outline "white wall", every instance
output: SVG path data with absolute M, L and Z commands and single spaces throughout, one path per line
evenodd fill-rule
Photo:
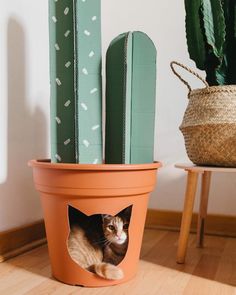
M 2 1 L 0 13 L 0 42 L 1 46 L 0 53 L 0 129 L 0 221 L 0 231 L 32 222 L 41 218 L 42 214 L 39 199 L 32 182 L 32 170 L 26 166 L 29 159 L 47 157 L 48 153 L 48 135 L 49 107 L 48 64 L 47 1 L 13 0 L 10 1 Z
M 0 42 L 1 46 L 0 57 L 0 79 L 1 83 L 0 118 L 0 231 L 40 219 L 42 215 L 38 196 L 33 187 L 31 170 L 26 166 L 28 160 L 32 158 L 46 158 L 49 154 L 49 93 L 47 0 L 36 1 L 28 0 L 12 0 L 3 2 L 0 12 Z M 158 185 L 152 196 L 150 203 L 151 208 L 178 210 L 182 210 L 185 181 L 185 174 L 173 167 L 174 163 L 187 161 L 182 135 L 178 129 L 187 103 L 187 90 L 170 71 L 169 64 L 171 60 L 175 59 L 193 68 L 195 64 L 189 59 L 186 46 L 184 22 L 184 10 L 183 1 L 173 0 L 158 1 L 152 0 L 143 1 L 139 0 L 102 0 L 103 53 L 112 39 L 121 32 L 132 30 L 141 30 L 147 33 L 154 41 L 157 47 L 158 53 L 157 107 L 155 159 L 164 162 L 164 167 L 159 171 Z M 212 193 L 210 199 L 209 212 L 214 213 L 236 215 L 236 200 L 235 195 L 236 181 L 235 174 L 231 175 L 217 175 L 213 177 Z M 202 85 L 191 77 L 187 76 L 194 88 Z

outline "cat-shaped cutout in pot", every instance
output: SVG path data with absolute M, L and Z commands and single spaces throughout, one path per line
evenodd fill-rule
M 114 216 L 106 214 L 99 214 L 88 216 L 73 207 L 69 206 L 69 212 L 70 232 L 68 240 L 68 251 L 73 261 L 74 261 L 81 267 L 89 271 L 94 273 L 103 278 L 111 280 L 117 280 L 122 279 L 124 275 L 122 269 L 117 266 L 124 258 L 127 251 L 129 239 L 128 228 L 129 228 L 132 206 L 127 207 Z

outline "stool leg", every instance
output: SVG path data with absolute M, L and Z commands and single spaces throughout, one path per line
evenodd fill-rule
M 193 208 L 196 192 L 197 187 L 198 173 L 196 172 L 188 171 L 187 184 L 185 195 L 185 199 L 184 208 L 182 216 L 181 226 L 179 240 L 177 256 L 177 263 L 184 263 L 185 259 L 188 240 L 191 223 L 192 218 Z
M 198 217 L 197 234 L 197 246 L 199 247 L 203 247 L 204 243 L 204 231 L 205 219 L 207 215 L 207 211 L 209 194 L 211 178 L 211 172 L 209 171 L 205 171 L 202 175 L 201 193 L 200 202 L 199 213 Z

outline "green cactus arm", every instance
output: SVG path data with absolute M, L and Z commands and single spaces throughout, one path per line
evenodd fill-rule
M 221 0 L 201 0 L 201 8 L 202 18 L 205 35 L 205 39 L 207 46 L 206 69 L 207 76 L 207 80 L 210 85 L 221 85 L 226 83 L 227 69 L 226 67 L 227 63 L 227 57 L 225 56 L 226 38 L 226 28 L 224 12 Z
M 205 68 L 206 51 L 205 46 L 204 38 L 201 26 L 199 15 L 199 13 L 201 5 L 201 0 L 185 0 L 186 20 L 185 18 L 186 26 L 186 32 L 187 42 L 189 54 L 191 59 L 195 61 L 196 65 L 199 69 L 204 70 Z
M 215 75 L 217 85 L 223 85 L 227 84 L 227 59 L 226 55 L 225 55 L 222 60 L 221 65 L 216 68 Z
M 224 48 L 226 33 L 226 29 L 225 22 L 224 13 L 222 5 L 221 0 L 201 0 L 201 8 L 203 16 L 203 25 L 204 27 L 206 40 L 209 46 L 211 47 L 214 54 L 219 60 L 220 65 L 224 54 Z

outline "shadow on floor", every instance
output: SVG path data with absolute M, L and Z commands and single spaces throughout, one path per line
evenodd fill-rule
M 53 278 L 51 274 L 51 270 L 48 253 L 47 244 L 44 245 L 36 248 L 30 251 L 18 256 L 8 260 L 3 264 L 5 264 L 10 268 L 17 268 L 22 269 L 28 272 L 32 273 L 48 278 Z
M 146 230 L 144 235 L 141 260 L 149 262 L 168 268 L 203 278 L 234 286 L 236 286 L 236 239 L 223 237 L 206 235 L 205 238 L 205 244 L 204 248 L 196 248 L 196 234 L 190 234 L 186 260 L 185 264 L 176 264 L 176 257 L 179 233 L 177 232 L 154 230 Z

